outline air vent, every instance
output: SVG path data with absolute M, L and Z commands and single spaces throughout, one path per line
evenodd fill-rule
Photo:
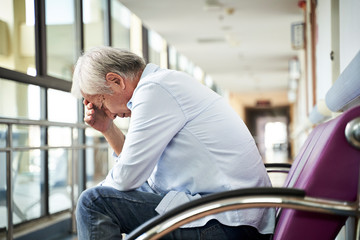
M 200 43 L 218 43 L 225 42 L 225 39 L 223 38 L 200 38 L 196 40 Z

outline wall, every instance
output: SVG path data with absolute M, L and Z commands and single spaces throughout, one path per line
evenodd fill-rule
M 360 0 L 340 0 L 340 44 L 340 72 L 342 72 L 360 49 Z
M 245 108 L 248 107 L 255 107 L 258 100 L 269 100 L 271 104 L 271 106 L 282 106 L 289 105 L 289 104 L 286 91 L 275 91 L 271 92 L 266 92 L 238 93 L 229 93 L 228 98 L 229 98 L 229 102 L 230 104 L 240 116 L 243 119 L 245 119 Z

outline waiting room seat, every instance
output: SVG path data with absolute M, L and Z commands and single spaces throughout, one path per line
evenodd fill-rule
M 360 214 L 358 194 L 360 159 L 360 105 L 348 110 L 336 118 L 315 127 L 307 139 L 292 165 L 283 188 L 265 188 L 243 189 L 213 194 L 180 206 L 145 223 L 128 235 L 126 239 L 157 239 L 182 225 L 207 215 L 229 210 L 259 207 L 277 207 L 278 211 L 276 227 L 273 239 L 291 240 L 304 239 L 309 240 L 314 239 L 329 240 L 334 239 L 348 218 L 358 219 Z M 349 230 L 356 231 L 355 227 Z M 350 235 L 355 237 L 355 233 Z

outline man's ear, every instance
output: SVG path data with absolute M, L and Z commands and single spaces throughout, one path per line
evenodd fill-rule
M 115 73 L 111 72 L 110 72 L 106 74 L 106 80 L 108 83 L 109 84 L 114 84 L 122 89 L 125 89 L 125 80 L 119 75 Z

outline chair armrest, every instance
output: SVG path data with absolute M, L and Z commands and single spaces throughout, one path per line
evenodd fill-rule
M 282 188 L 250 188 L 217 193 L 205 196 L 201 198 L 182 205 L 164 214 L 153 218 L 143 224 L 129 234 L 126 239 L 130 240 L 137 239 L 158 239 L 172 231 L 187 223 L 201 218 L 205 216 L 231 210 L 250 208 L 269 207 L 280 207 L 331 214 L 347 216 L 357 216 L 357 205 L 356 203 L 307 197 L 303 190 Z
M 288 173 L 292 165 L 288 163 L 267 163 L 266 162 L 265 167 L 268 173 L 276 172 L 281 173 Z
M 268 198 L 270 196 L 282 196 L 303 198 L 305 195 L 304 191 L 295 189 L 271 188 L 250 188 L 248 189 L 242 189 L 229 191 L 207 195 L 199 199 L 189 202 L 171 210 L 163 215 L 160 215 L 149 220 L 127 235 L 126 239 L 130 240 L 139 238 L 140 240 L 144 238 L 139 237 L 144 234 L 151 236 L 161 233 L 160 237 L 187 223 L 207 215 L 214 214 L 215 212 L 220 212 L 233 209 L 216 210 L 219 206 L 223 206 L 220 208 L 231 208 L 230 206 L 226 206 L 220 202 L 225 201 L 233 201 L 233 203 L 226 203 L 230 205 L 236 204 L 240 201 L 236 199 L 244 197 L 249 198 L 260 197 L 264 199 Z M 171 227 L 170 231 L 158 231 L 161 225 L 168 222 L 172 222 L 173 220 L 177 223 Z M 203 214 L 204 210 L 210 206 L 211 205 L 206 214 Z M 186 217 L 187 213 L 191 216 Z M 146 237 L 144 239 L 151 239 Z M 153 233 L 154 230 L 157 233 Z M 213 210 L 215 211 L 208 211 Z

